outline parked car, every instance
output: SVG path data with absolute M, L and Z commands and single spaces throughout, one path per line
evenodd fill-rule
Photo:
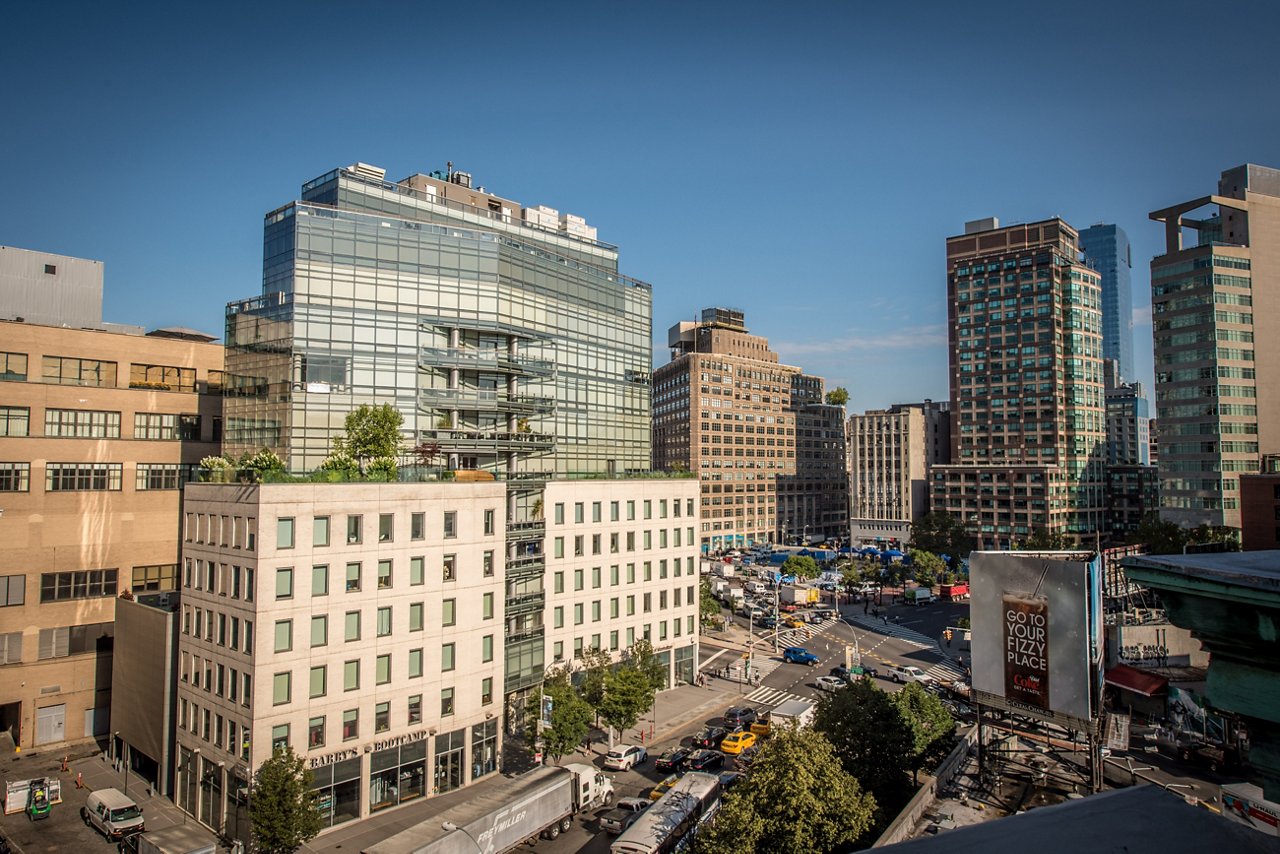
M 811 653 L 804 648 L 796 647 L 792 647 L 784 650 L 782 657 L 785 662 L 803 664 L 809 666 L 817 666 L 819 659 L 815 654 Z
M 669 772 L 681 770 L 684 762 L 694 752 L 692 749 L 684 747 L 676 747 L 666 751 L 655 760 L 655 766 L 656 770 Z
M 737 755 L 734 761 L 734 768 L 740 772 L 744 772 L 749 770 L 757 755 L 759 748 L 754 746 L 745 749 Z
M 721 742 L 720 750 L 727 754 L 739 754 L 744 750 L 754 746 L 757 738 L 755 734 L 749 731 L 740 731 L 731 733 Z
M 1234 748 L 1201 741 L 1196 741 L 1178 745 L 1178 754 L 1181 761 L 1201 764 L 1213 772 L 1237 767 L 1239 763 L 1239 752 Z
M 609 751 L 603 762 L 603 767 L 610 770 L 627 770 L 646 761 L 648 757 L 646 749 L 636 745 L 618 745 Z
M 724 763 L 724 755 L 718 751 L 709 749 L 702 749 L 691 755 L 685 762 L 685 770 L 710 772 L 720 770 Z
M 741 772 L 733 771 L 726 771 L 719 774 L 719 780 L 722 791 L 726 791 L 730 789 L 742 780 L 744 776 Z
M 820 690 L 830 692 L 835 692 L 848 685 L 848 681 L 843 678 L 832 676 L 819 676 L 815 681 L 816 687 Z
M 651 801 L 655 801 L 659 799 L 677 783 L 682 775 L 677 773 L 669 775 L 652 788 L 648 796 Z
M 653 802 L 646 798 L 621 798 L 613 808 L 600 817 L 600 825 L 602 829 L 611 834 L 620 834 L 626 831 Z
M 875 677 L 880 674 L 876 668 L 866 665 L 855 665 L 851 668 L 846 668 L 842 665 L 830 669 L 830 675 L 839 678 L 852 682 L 854 680 L 864 676 Z
M 93 791 L 88 795 L 85 806 L 81 808 L 81 816 L 85 824 L 96 829 L 111 841 L 119 841 L 124 835 L 145 831 L 145 823 L 141 809 L 134 800 L 115 788 L 105 788 Z
M 749 728 L 751 724 L 757 720 L 759 716 L 755 708 L 747 706 L 733 706 L 726 710 L 723 716 L 724 726 L 731 731 L 740 728 Z
M 919 668 L 911 665 L 892 665 L 887 668 L 887 678 L 896 683 L 906 683 L 915 682 L 923 684 L 929 683 L 933 680 Z
M 729 733 L 724 727 L 710 726 L 704 729 L 693 737 L 692 742 L 693 745 L 700 748 L 718 748 L 723 740 Z

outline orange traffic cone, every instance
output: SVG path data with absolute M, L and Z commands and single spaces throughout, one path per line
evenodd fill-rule
M 76 781 L 76 789 L 83 789 L 84 787 L 82 777 L 82 773 L 77 772 Z
M 61 771 L 66 772 L 69 770 L 68 765 L 69 756 L 64 756 L 61 763 Z

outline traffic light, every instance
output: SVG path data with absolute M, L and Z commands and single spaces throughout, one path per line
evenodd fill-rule
M 949 628 L 944 631 L 944 638 L 949 644 L 952 639 L 953 635 L 953 630 Z

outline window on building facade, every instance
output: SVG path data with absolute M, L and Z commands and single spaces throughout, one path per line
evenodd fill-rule
M 46 490 L 51 492 L 62 491 L 120 491 L 122 487 L 122 463 L 59 463 L 51 462 L 46 464 Z
M 117 593 L 118 573 L 117 569 L 100 569 L 50 573 L 42 573 L 41 578 L 41 602 L 48 602 L 79 599 L 114 597 Z
M 24 462 L 0 462 L 0 492 L 28 492 L 30 488 L 30 463 Z
M 42 359 L 42 382 L 52 384 L 112 388 L 116 387 L 117 363 L 69 357 L 45 356 Z
M 49 438 L 120 438 L 120 424 L 121 416 L 120 412 L 64 409 L 51 409 L 45 409 L 45 422 L 44 435 Z

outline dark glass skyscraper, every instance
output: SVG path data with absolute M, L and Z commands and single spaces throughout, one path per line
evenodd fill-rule
M 1080 247 L 1089 262 L 1101 275 L 1102 297 L 1103 356 L 1116 362 L 1123 380 L 1135 380 L 1131 284 L 1131 253 L 1129 240 L 1125 231 L 1115 224 L 1098 224 L 1079 231 Z

